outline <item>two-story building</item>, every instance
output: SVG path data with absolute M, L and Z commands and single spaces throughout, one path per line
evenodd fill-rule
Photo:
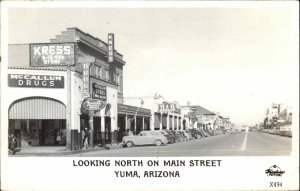
M 81 133 L 84 128 L 88 128 L 90 133 L 90 145 L 104 145 L 108 143 L 116 143 L 118 135 L 118 103 L 122 104 L 123 100 L 123 67 L 125 63 L 121 54 L 114 50 L 113 43 L 113 35 L 109 35 L 107 43 L 99 39 L 76 28 L 67 28 L 48 43 L 20 44 L 11 44 L 8 48 L 8 81 L 4 107 L 7 107 L 9 123 L 9 133 L 14 132 L 19 141 L 20 147 L 29 146 L 60 145 L 65 146 L 69 149 L 79 149 L 81 142 Z

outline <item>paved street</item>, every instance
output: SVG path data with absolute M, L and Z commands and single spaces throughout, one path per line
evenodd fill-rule
M 272 156 L 289 155 L 292 147 L 292 140 L 291 138 L 256 132 L 251 132 L 245 133 L 246 132 L 234 135 L 228 134 L 209 137 L 177 143 L 170 144 L 163 146 L 137 146 L 130 148 L 124 148 L 109 150 L 103 150 L 71 155 L 68 156 L 81 156 L 114 157 L 157 157 L 194 156 Z

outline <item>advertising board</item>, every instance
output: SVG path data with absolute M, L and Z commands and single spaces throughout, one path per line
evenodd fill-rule
M 19 74 L 8 74 L 8 86 L 11 87 L 22 87 L 41 88 L 64 88 L 64 76 L 43 75 L 39 75 Z
M 107 87 L 96 83 L 93 83 L 92 86 L 92 98 L 95 99 L 99 99 L 105 102 L 106 102 L 107 98 Z
M 33 67 L 43 67 L 62 66 L 71 66 L 75 64 L 75 52 L 74 43 L 38 43 L 34 44 L 30 44 L 30 65 Z

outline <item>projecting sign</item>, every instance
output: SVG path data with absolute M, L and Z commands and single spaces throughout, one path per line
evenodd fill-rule
M 83 97 L 86 98 L 90 97 L 89 84 L 90 79 L 89 81 L 90 65 L 90 63 L 84 63 L 83 65 L 82 63 L 83 69 Z
M 63 66 L 70 66 L 75 64 L 74 47 L 74 43 L 45 43 L 41 44 L 30 44 L 30 64 L 31 66 L 40 67 Z
M 113 33 L 109 33 L 108 36 L 108 61 L 109 63 L 114 62 L 114 35 Z
M 17 74 L 8 74 L 8 86 L 11 87 L 24 87 L 43 88 L 64 88 L 64 76 L 41 75 L 37 75 Z
M 107 98 L 107 92 L 106 88 L 107 90 L 106 86 L 101 85 L 99 84 L 93 83 L 92 86 L 92 98 L 97 99 L 99 99 L 105 102 L 106 102 Z
M 83 76 L 82 75 L 83 81 L 83 97 L 85 98 L 89 98 L 90 96 L 90 65 L 95 62 L 95 57 L 86 56 L 84 57 L 78 57 L 77 59 L 77 63 L 81 63 L 82 64 L 82 68 Z
M 162 103 L 164 104 L 159 104 L 159 112 L 163 113 L 172 112 L 177 113 L 181 113 L 181 109 L 177 108 L 176 105 L 177 104 L 172 103 Z
M 89 113 L 89 111 L 94 111 L 99 110 L 105 107 L 106 103 L 101 100 L 97 99 L 91 99 L 89 98 L 87 99 L 82 102 L 81 109 L 81 113 Z

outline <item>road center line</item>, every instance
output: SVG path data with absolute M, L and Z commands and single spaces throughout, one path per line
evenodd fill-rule
M 246 131 L 245 137 L 242 144 L 241 151 L 245 151 L 247 142 L 247 138 L 248 132 Z

